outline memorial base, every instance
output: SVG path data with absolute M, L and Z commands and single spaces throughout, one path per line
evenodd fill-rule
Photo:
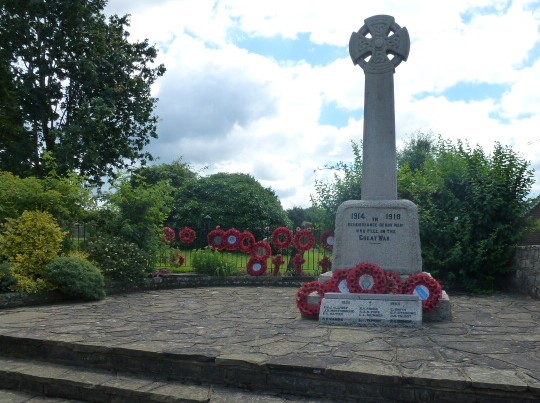
M 322 301 L 319 317 L 320 323 L 334 325 L 359 326 L 411 327 L 420 327 L 422 323 L 422 304 L 419 296 L 415 295 L 393 294 L 359 294 L 327 293 Z
M 443 289 L 442 295 L 442 299 L 438 308 L 431 312 L 423 312 L 423 316 L 422 320 L 425 322 L 435 322 L 452 321 L 452 309 L 450 299 L 447 293 Z M 318 281 L 322 283 L 327 283 L 332 276 L 332 272 L 327 272 L 318 276 Z M 315 294 L 310 296 L 308 300 L 310 305 L 316 305 L 320 302 L 320 296 Z M 405 281 L 407 276 L 402 276 Z

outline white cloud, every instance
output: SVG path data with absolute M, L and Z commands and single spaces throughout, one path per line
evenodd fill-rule
M 139 1 L 111 0 L 107 11 L 121 14 L 132 13 L 132 38 L 146 39 L 162 48 L 158 59 L 169 69 L 154 90 L 159 99 L 158 113 L 162 119 L 159 128 L 160 138 L 148 148 L 165 163 L 180 157 L 197 167 L 209 165 L 208 173 L 222 171 L 251 173 L 265 186 L 271 186 L 280 197 L 284 206 L 309 205 L 314 181 L 333 174 L 317 169 L 340 160 L 352 160 L 350 140 L 361 140 L 363 121 L 353 119 L 343 128 L 319 124 L 321 108 L 329 103 L 353 112 L 363 107 L 364 75 L 359 67 L 353 65 L 347 54 L 326 65 L 313 66 L 304 61 L 284 63 L 237 48 L 231 40 L 237 34 L 259 37 L 297 38 L 300 33 L 307 33 L 313 43 L 347 46 L 350 34 L 361 27 L 365 18 L 377 14 L 392 14 L 400 26 L 406 26 L 411 36 L 411 51 L 408 61 L 398 66 L 395 77 L 397 140 L 419 129 L 440 133 L 446 138 L 461 138 L 491 151 L 494 141 L 512 145 L 536 166 L 540 167 L 540 100 L 535 83 L 540 82 L 540 59 L 523 67 L 531 50 L 539 40 L 540 6 L 538 1 L 458 0 L 445 2 L 418 0 L 403 1 L 315 0 L 283 0 L 263 1 L 241 0 L 169 0 Z M 441 95 L 445 90 L 463 82 L 507 85 L 509 89 L 501 97 L 477 101 L 452 101 Z M 419 99 L 418 94 L 434 94 Z

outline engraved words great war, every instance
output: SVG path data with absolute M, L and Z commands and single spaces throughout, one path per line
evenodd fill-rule
M 349 219 L 347 224 L 349 235 L 352 232 L 357 235 L 359 241 L 378 244 L 379 243 L 391 241 L 392 237 L 399 236 L 404 228 L 403 213 L 395 210 L 387 210 L 373 211 L 373 209 L 369 209 L 365 211 L 361 210 L 350 212 Z

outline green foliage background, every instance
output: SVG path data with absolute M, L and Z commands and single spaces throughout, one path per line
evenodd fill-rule
M 151 84 L 166 71 L 163 66 L 153 66 L 158 51 L 146 41 L 129 43 L 126 28 L 130 25 L 127 17 L 112 16 L 107 20 L 104 14 L 105 0 L 64 0 L 46 1 L 24 0 L 1 0 L 0 6 L 0 135 L 0 168 L 25 176 L 42 177 L 49 171 L 45 161 L 47 153 L 56 159 L 58 173 L 63 175 L 74 170 L 99 184 L 103 175 L 114 176 L 118 169 L 152 157 L 142 150 L 152 137 L 157 137 L 156 128 L 157 118 L 153 113 L 156 101 L 150 94 Z
M 291 222 L 274 191 L 270 188 L 265 188 L 250 175 L 238 173 L 219 173 L 207 176 L 200 176 L 191 170 L 188 165 L 178 160 L 168 164 L 153 165 L 137 170 L 132 182 L 136 189 L 140 183 L 156 184 L 161 181 L 168 181 L 172 189 L 172 199 L 171 210 L 166 220 L 166 225 L 179 230 L 186 226 L 199 229 L 212 229 L 219 225 L 225 229 L 235 227 L 240 230 L 251 229 L 260 239 L 263 235 L 266 227 L 276 228 L 283 225 L 292 226 Z M 198 237 L 196 246 L 206 245 L 204 237 Z M 210 221 L 204 220 L 207 216 L 211 217 Z
M 418 206 L 424 269 L 443 281 L 473 291 L 492 291 L 503 286 L 508 274 L 513 271 L 512 260 L 516 246 L 520 241 L 527 226 L 526 217 L 531 204 L 527 197 L 533 182 L 533 174 L 526 161 L 509 148 L 497 143 L 491 153 L 484 152 L 479 146 L 473 147 L 460 141 L 454 142 L 437 139 L 431 134 L 415 133 L 398 155 L 398 197 L 412 201 Z M 339 204 L 349 199 L 361 199 L 361 161 L 360 148 L 353 145 L 355 160 L 352 165 L 340 164 L 334 181 L 329 183 L 318 182 L 313 200 L 315 206 L 323 208 L 328 218 L 333 218 Z

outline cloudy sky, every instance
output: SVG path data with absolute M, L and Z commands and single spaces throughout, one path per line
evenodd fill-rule
M 273 187 L 285 207 L 309 206 L 315 180 L 323 180 L 332 173 L 321 168 L 336 161 L 352 161 L 350 141 L 362 138 L 364 75 L 360 67 L 353 65 L 348 52 L 350 34 L 360 29 L 368 17 L 379 14 L 393 15 L 400 26 L 406 26 L 412 39 L 408 61 L 397 67 L 395 77 L 397 147 L 415 131 L 431 131 L 449 139 L 462 139 L 491 151 L 495 141 L 514 147 L 537 170 L 533 195 L 540 194 L 540 0 L 455 0 L 449 1 L 401 0 L 110 0 L 105 12 L 112 14 L 132 14 L 130 31 L 132 40 L 146 39 L 160 49 L 159 61 L 168 69 L 153 90 L 158 99 L 159 137 L 147 149 L 165 163 L 181 158 L 196 170 L 209 166 L 201 173 L 242 172 L 252 174 L 262 185 Z

